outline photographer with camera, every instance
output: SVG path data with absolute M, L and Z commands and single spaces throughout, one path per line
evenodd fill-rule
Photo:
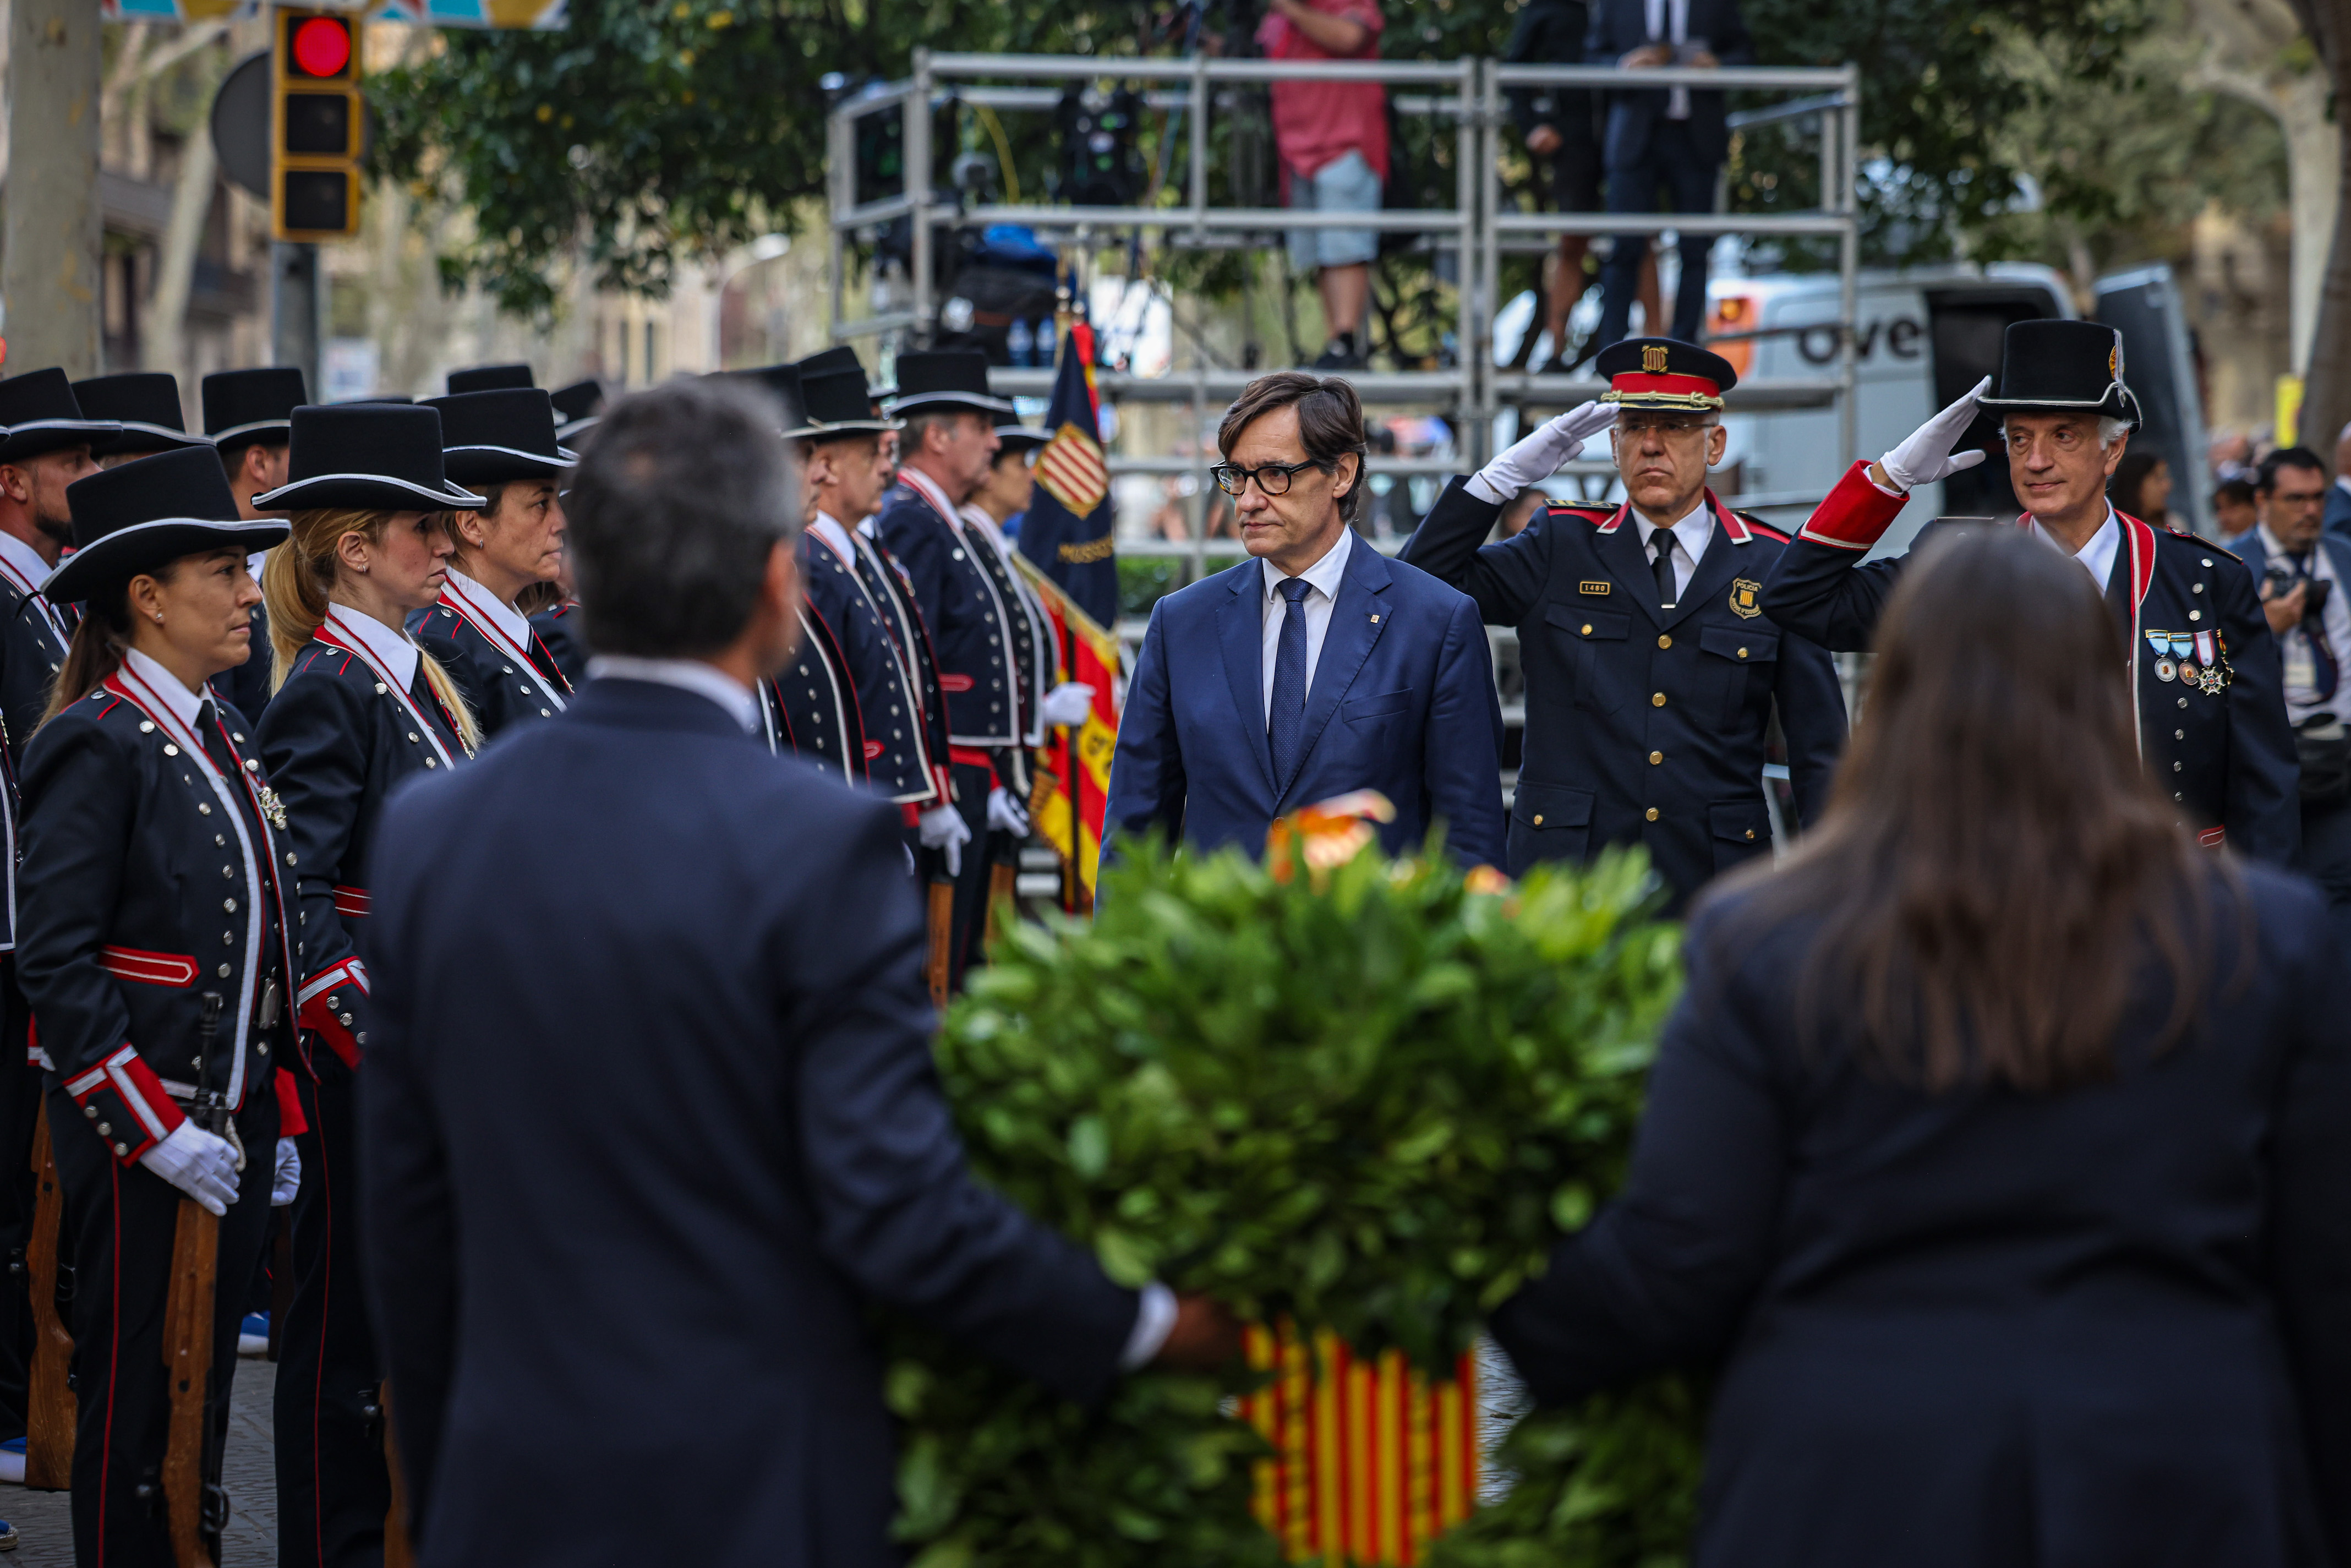
M 2301 772 L 2302 843 L 2299 864 L 2325 888 L 2339 934 L 2351 937 L 2351 737 L 2342 720 L 2351 713 L 2351 693 L 2342 690 L 2342 660 L 2351 653 L 2351 608 L 2339 585 L 2351 580 L 2351 539 L 2322 530 L 2329 479 L 2324 461 L 2309 448 L 2295 446 L 2274 451 L 2261 463 L 2254 490 L 2260 523 L 2237 544 L 2256 578 L 2267 622 L 2280 639 L 2287 713 L 2295 733 Z

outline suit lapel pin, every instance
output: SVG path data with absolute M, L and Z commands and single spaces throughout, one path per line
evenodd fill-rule
M 1369 619 L 1372 623 L 1376 624 L 1380 620 L 1380 616 L 1374 612 Z

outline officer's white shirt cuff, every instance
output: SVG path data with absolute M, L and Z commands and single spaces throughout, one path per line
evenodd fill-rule
M 1485 473 L 1481 470 L 1464 482 L 1464 490 L 1488 504 L 1502 506 L 1514 497 L 1515 493 L 1507 496 L 1499 492 L 1499 488 L 1487 479 Z
M 1163 1283 L 1154 1281 L 1143 1287 L 1137 1315 L 1118 1364 L 1122 1372 L 1131 1372 L 1153 1361 L 1164 1346 L 1176 1323 L 1178 1308 L 1175 1293 Z

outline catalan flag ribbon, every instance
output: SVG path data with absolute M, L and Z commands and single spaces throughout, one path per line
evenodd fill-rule
M 1020 525 L 1019 550 L 1099 627 L 1114 627 L 1120 605 L 1109 474 L 1100 435 L 1099 405 L 1092 368 L 1094 348 L 1091 328 L 1081 322 L 1073 324 L 1062 347 L 1055 386 L 1044 425 L 1053 434 L 1033 460 L 1036 494 Z M 1071 679 L 1087 679 L 1072 671 Z
M 1091 909 L 1103 829 L 1109 777 L 1118 728 L 1121 653 L 1115 635 L 1073 601 L 1061 586 L 1024 556 L 1018 563 L 1037 593 L 1051 622 L 1066 680 L 1092 685 L 1094 695 L 1083 725 L 1054 732 L 1039 752 L 1031 813 L 1035 830 L 1053 845 L 1071 873 L 1065 906 L 1071 913 Z

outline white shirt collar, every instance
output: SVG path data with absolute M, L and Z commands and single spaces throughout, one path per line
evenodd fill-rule
M 0 531 L 0 560 L 4 560 L 12 575 L 20 577 L 29 589 L 37 590 L 54 570 L 31 545 L 12 534 Z
M 330 601 L 327 618 L 341 634 L 357 639 L 399 683 L 403 693 L 413 692 L 422 649 L 402 631 L 395 631 L 372 617 L 343 604 Z
M 1714 520 L 1705 495 L 1703 491 L 1692 511 L 1672 525 L 1670 530 L 1693 564 L 1699 560 L 1710 539 Z M 1645 553 L 1653 549 L 1653 537 L 1659 528 L 1633 508 L 1632 512 Z
M 2295 555 L 2270 530 L 2265 521 L 2256 524 L 2256 529 L 2265 551 L 2272 558 L 2293 559 Z M 2314 538 L 2308 549 L 2312 559 L 2312 576 L 2319 575 L 2318 567 L 2325 555 Z
M 2343 476 L 2338 476 L 2335 482 L 2336 486 L 2342 487 L 2347 492 L 2351 492 L 2351 474 Z
M 714 665 L 698 660 L 601 654 L 590 658 L 587 672 L 591 679 L 632 680 L 661 684 L 696 694 L 720 707 L 748 734 L 761 733 L 760 704 L 756 693 Z
M 191 690 L 174 674 L 152 657 L 134 648 L 126 651 L 123 663 L 125 670 L 133 674 L 166 706 L 172 716 L 192 732 L 195 731 L 200 712 L 207 694 Z
M 2116 514 L 2110 502 L 2105 518 L 2098 529 L 2074 557 L 2091 575 L 2101 593 L 2106 590 L 2120 543 L 2120 528 Z M 2060 549 L 2064 547 L 2034 518 L 2032 525 L 2032 532 Z
M 1353 528 L 1343 525 L 1337 539 L 1321 559 L 1299 574 L 1313 588 L 1322 591 L 1326 598 L 1335 601 L 1336 592 L 1343 580 L 1347 559 L 1353 546 Z M 1270 559 L 1259 558 L 1263 575 L 1264 592 L 1269 601 L 1279 598 L 1279 585 L 1286 577 Z
M 477 580 L 452 567 L 447 570 L 445 588 L 462 601 L 467 608 L 484 616 L 500 630 L 519 648 L 528 649 L 531 645 L 533 632 L 528 619 L 497 599 L 494 593 Z
M 899 472 L 900 479 L 924 496 L 936 511 L 952 525 L 960 527 L 961 520 L 957 514 L 957 508 L 935 480 L 911 466 L 902 466 Z
M 848 530 L 838 519 L 820 509 L 811 527 L 820 538 L 845 560 L 853 564 L 856 558 L 856 552 Z

